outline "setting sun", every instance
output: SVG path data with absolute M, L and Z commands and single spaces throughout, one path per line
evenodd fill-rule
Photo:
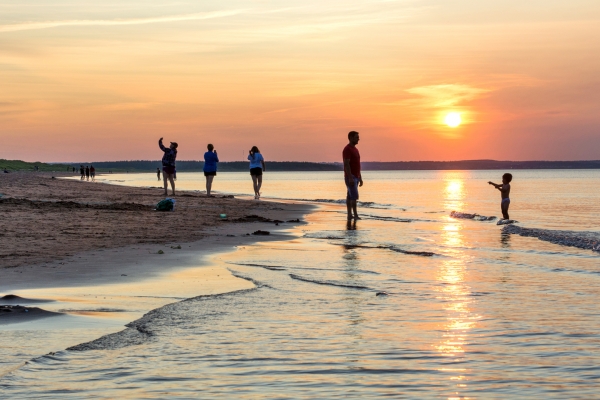
M 461 123 L 461 117 L 460 113 L 452 112 L 450 113 L 449 113 L 445 116 L 444 121 L 448 126 L 454 128 L 460 125 Z

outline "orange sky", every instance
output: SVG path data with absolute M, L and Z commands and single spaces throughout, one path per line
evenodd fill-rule
M 207 142 L 213 142 L 223 160 L 241 160 L 253 144 L 259 147 L 267 160 L 339 161 L 349 129 L 361 132 L 360 148 L 363 161 L 491 159 L 510 160 L 541 159 L 557 160 L 600 159 L 600 4 L 599 0 L 543 1 L 486 0 L 270 1 L 142 1 L 119 0 L 64 2 L 0 0 L 0 158 L 48 161 L 89 161 L 161 158 L 155 141 L 161 136 L 180 143 L 179 159 L 201 159 Z M 442 123 L 447 112 L 460 112 L 463 123 L 455 129 Z

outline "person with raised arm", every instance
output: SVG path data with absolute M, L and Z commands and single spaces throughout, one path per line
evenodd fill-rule
M 510 183 L 513 177 L 511 173 L 505 173 L 502 177 L 502 184 L 496 184 L 491 181 L 487 182 L 501 192 L 501 210 L 504 220 L 510 220 L 509 216 L 508 211 L 510 204 L 510 189 L 511 191 Z
M 163 173 L 164 189 L 164 195 L 167 196 L 168 194 L 168 181 L 170 182 L 172 191 L 172 195 L 175 195 L 175 184 L 174 180 L 175 168 L 175 160 L 176 162 L 178 144 L 175 142 L 170 142 L 169 149 L 163 145 L 163 140 L 162 136 L 159 140 L 159 145 L 160 149 L 164 152 L 162 159 Z

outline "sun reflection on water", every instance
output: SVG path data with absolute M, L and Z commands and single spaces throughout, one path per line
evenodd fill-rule
M 444 182 L 443 195 L 444 204 L 446 208 L 458 211 L 462 211 L 465 205 L 464 200 L 467 194 L 464 182 L 466 176 L 464 172 L 460 171 L 451 171 L 449 172 L 445 172 L 442 177 L 442 182 Z
M 464 251 L 465 245 L 462 230 L 462 223 L 451 218 L 447 218 L 441 228 L 442 238 L 442 243 L 447 249 L 448 258 L 441 262 L 436 278 L 440 285 L 438 289 L 439 294 L 437 298 L 443 302 L 442 306 L 447 315 L 447 322 L 442 326 L 443 334 L 439 344 L 434 347 L 441 355 L 450 359 L 454 362 L 464 360 L 467 355 L 467 347 L 471 341 L 469 333 L 475 326 L 480 317 L 472 312 L 473 302 L 469 285 L 465 283 L 468 273 L 466 263 L 468 257 Z M 444 198 L 446 205 L 459 210 L 463 208 L 463 201 L 466 195 L 463 180 L 458 177 L 450 175 L 445 183 Z M 467 369 L 443 369 L 452 374 L 450 379 L 456 382 L 456 389 L 466 389 Z

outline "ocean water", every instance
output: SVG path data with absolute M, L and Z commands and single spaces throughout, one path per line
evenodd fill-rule
M 222 295 L 194 297 L 158 308 L 136 321 L 98 350 L 85 351 L 65 350 L 30 360 L 26 365 L 0 378 L 0 394 L 9 398 L 333 398 L 600 398 L 600 313 L 597 306 L 600 289 L 600 253 L 557 245 L 528 237 L 503 235 L 494 221 L 483 222 L 450 218 L 452 210 L 499 217 L 500 195 L 486 181 L 500 182 L 502 171 L 397 171 L 365 173 L 359 212 L 363 218 L 350 226 L 345 220 L 344 185 L 339 173 L 266 173 L 262 192 L 266 199 L 291 199 L 312 201 L 320 207 L 295 229 L 295 239 L 247 246 L 215 259 L 241 278 L 254 281 L 256 288 Z M 599 171 L 513 170 L 510 214 L 522 227 L 597 232 L 600 226 Z M 247 196 L 253 191 L 248 174 L 222 173 L 215 178 L 214 191 Z M 99 177 L 110 183 L 156 187 L 155 174 L 123 174 Z M 203 190 L 203 174 L 181 174 L 176 182 L 180 189 Z

